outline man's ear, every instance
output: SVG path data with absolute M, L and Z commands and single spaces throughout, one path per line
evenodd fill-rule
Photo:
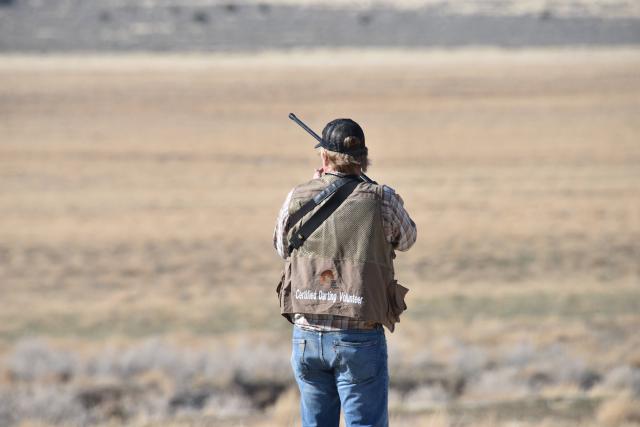
M 321 160 L 323 165 L 323 167 L 327 165 L 328 164 L 327 155 L 325 150 L 321 150 L 320 153 Z

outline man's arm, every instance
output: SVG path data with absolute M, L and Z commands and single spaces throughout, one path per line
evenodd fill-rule
M 289 256 L 288 251 L 287 232 L 286 227 L 289 216 L 288 210 L 293 192 L 292 189 L 288 194 L 279 212 L 274 231 L 273 241 L 274 247 L 281 257 L 286 259 Z
M 397 250 L 404 251 L 408 250 L 415 242 L 417 237 L 417 229 L 415 224 L 405 209 L 403 200 L 391 187 L 383 186 L 383 190 L 382 212 L 386 240 Z

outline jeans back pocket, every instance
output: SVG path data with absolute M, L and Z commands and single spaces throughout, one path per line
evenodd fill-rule
M 381 343 L 380 339 L 376 338 L 360 341 L 336 340 L 335 345 L 336 354 L 339 360 L 338 364 L 339 368 L 340 379 L 345 380 L 350 383 L 361 383 L 370 380 L 379 375 L 382 366 L 383 358 Z

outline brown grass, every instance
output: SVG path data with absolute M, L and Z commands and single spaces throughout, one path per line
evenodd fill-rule
M 640 55 L 636 50 L 594 51 L 360 53 L 185 57 L 6 57 L 0 60 L 0 288 L 0 352 L 8 361 L 28 336 L 43 336 L 49 346 L 71 353 L 80 366 L 108 348 L 133 349 L 147 338 L 161 336 L 179 355 L 230 350 L 245 360 L 236 366 L 259 366 L 243 348 L 258 341 L 267 357 L 286 359 L 288 326 L 278 315 L 274 289 L 280 262 L 271 247 L 271 233 L 280 203 L 291 186 L 310 177 L 318 160 L 311 150 L 313 140 L 286 118 L 292 110 L 319 132 L 327 120 L 344 115 L 358 120 L 365 129 L 373 163 L 369 176 L 397 188 L 418 225 L 419 239 L 412 251 L 397 256 L 398 279 L 410 288 L 409 308 L 397 332 L 389 337 L 395 378 L 428 376 L 439 366 L 468 376 L 468 397 L 500 384 L 493 397 L 518 394 L 522 384 L 538 381 L 523 396 L 608 398 L 627 386 L 612 378 L 586 392 L 578 387 L 582 375 L 591 369 L 605 379 L 614 368 L 637 369 L 640 320 L 640 121 Z M 458 415 L 407 413 L 399 411 L 397 424 L 446 426 L 459 421 Z M 153 371 L 140 382 L 155 380 L 163 390 L 174 390 L 172 375 Z M 275 407 L 273 418 L 287 424 L 290 411 Z M 570 423 L 590 423 L 576 414 Z
M 640 401 L 621 396 L 604 403 L 599 410 L 597 419 L 603 426 L 612 427 L 624 425 L 640 425 Z

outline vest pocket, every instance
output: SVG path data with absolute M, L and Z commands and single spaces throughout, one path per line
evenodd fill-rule
M 286 318 L 289 322 L 294 323 L 290 315 L 292 307 L 290 298 L 291 288 L 291 280 L 290 276 L 291 270 L 291 264 L 287 261 L 281 274 L 280 280 L 276 288 L 276 291 L 282 316 Z
M 281 304 L 281 292 L 282 288 L 285 278 L 285 273 L 284 269 L 283 269 L 279 283 L 277 284 L 276 293 Z
M 395 323 L 400 321 L 400 314 L 407 309 L 405 301 L 405 297 L 409 290 L 409 289 L 405 287 L 400 284 L 394 279 L 389 286 L 388 293 L 389 307 L 388 316 L 389 320 L 392 325 Z

